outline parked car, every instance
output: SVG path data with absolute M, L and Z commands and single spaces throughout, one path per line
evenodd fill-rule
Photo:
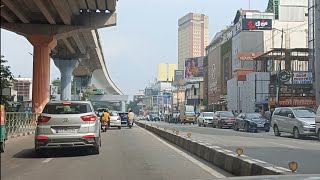
M 150 113 L 149 116 L 149 121 L 160 121 L 161 120 L 160 116 L 156 113 Z
M 233 113 L 228 111 L 218 111 L 214 114 L 213 121 L 213 125 L 214 129 L 216 127 L 221 128 L 225 127 L 232 128 L 233 125 L 236 120 L 236 119 Z
M 197 119 L 198 125 L 201 126 L 207 127 L 208 126 L 212 126 L 213 119 L 214 113 L 215 112 L 202 112 L 198 118 Z
M 318 137 L 319 141 L 320 139 L 320 106 L 319 106 L 317 111 L 316 118 L 316 130 Z
M 51 148 L 87 147 L 91 148 L 93 154 L 99 154 L 99 150 L 101 143 L 101 139 L 100 132 L 101 124 L 99 120 L 94 111 L 93 107 L 91 103 L 86 101 L 75 101 L 71 102 L 61 101 L 54 101 L 47 103 L 39 117 L 36 129 L 35 138 L 35 151 L 41 153 L 45 150 Z
M 242 113 L 237 116 L 236 121 L 233 126 L 233 130 L 238 131 L 241 129 L 247 132 L 253 132 L 251 131 L 258 132 L 258 130 L 262 130 L 266 132 L 269 132 L 270 130 L 270 124 L 268 120 L 263 118 L 261 114 L 259 113 Z
M 110 111 L 110 127 L 118 127 L 116 128 L 121 129 L 121 118 L 118 113 L 117 111 Z
M 274 132 L 275 136 L 280 136 L 282 131 L 283 132 L 292 133 L 294 136 L 294 138 L 299 138 L 302 136 L 312 136 L 316 135 L 316 124 L 315 126 L 316 113 L 313 109 L 305 107 L 282 107 L 280 108 L 276 108 L 273 114 L 271 122 Z

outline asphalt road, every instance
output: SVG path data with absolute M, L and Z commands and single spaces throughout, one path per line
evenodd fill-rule
M 1 180 L 66 180 L 70 179 L 81 180 L 101 180 L 105 179 L 112 180 L 184 180 L 207 179 L 215 179 L 218 177 L 231 176 L 217 168 L 213 167 L 165 142 L 154 135 L 139 127 L 136 126 L 131 129 L 124 128 L 120 130 L 116 129 L 111 129 L 102 135 L 102 147 L 99 155 L 88 155 L 85 150 L 66 150 L 52 151 L 48 157 L 38 156 L 33 149 L 33 136 L 23 137 L 10 140 L 7 145 L 6 152 L 1 154 Z
M 240 147 L 244 149 L 244 154 L 252 158 L 270 163 L 281 167 L 288 168 L 288 162 L 295 161 L 299 163 L 298 173 L 309 174 L 320 174 L 320 168 L 319 164 L 320 160 L 320 142 L 314 137 L 306 137 L 302 139 L 295 139 L 289 134 L 284 134 L 280 137 L 274 136 L 273 132 L 262 132 L 256 133 L 238 132 L 231 129 L 220 129 L 209 127 L 198 127 L 198 125 L 170 124 L 162 122 L 155 123 L 161 127 L 165 127 L 168 129 L 174 129 L 179 131 L 183 134 L 192 133 L 192 138 L 225 148 L 235 152 L 236 148 Z

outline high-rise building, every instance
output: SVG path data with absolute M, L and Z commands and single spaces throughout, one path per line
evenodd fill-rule
M 179 27 L 178 32 L 178 69 L 180 70 L 184 70 L 184 67 L 185 59 L 188 58 L 204 56 L 205 54 L 205 49 L 208 44 L 208 24 L 209 20 L 207 15 L 196 13 L 190 13 L 179 19 L 178 23 Z
M 176 64 L 159 64 L 158 67 L 158 81 L 173 81 L 174 77 L 174 73 L 176 69 Z
M 16 91 L 17 91 L 18 101 L 30 101 L 32 98 L 32 78 L 23 78 L 19 77 L 14 79 L 16 80 L 12 82 L 13 89 Z

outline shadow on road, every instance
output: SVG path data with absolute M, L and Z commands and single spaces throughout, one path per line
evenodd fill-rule
M 317 140 L 319 139 L 315 136 L 303 136 L 298 139 L 303 140 L 319 141 Z M 281 135 L 281 137 L 285 138 L 294 139 L 294 136 L 290 134 L 284 134 L 286 135 Z
M 88 148 L 67 148 L 65 149 L 49 149 L 40 154 L 41 153 L 36 153 L 34 149 L 24 149 L 17 153 L 13 155 L 13 158 L 31 159 L 36 158 L 51 158 L 68 157 L 87 156 L 92 154 Z

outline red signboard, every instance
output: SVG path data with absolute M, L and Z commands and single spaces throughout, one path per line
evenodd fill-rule
M 237 54 L 238 60 L 249 61 L 255 60 L 253 59 L 255 58 L 262 55 L 264 53 L 260 52 L 241 52 Z

